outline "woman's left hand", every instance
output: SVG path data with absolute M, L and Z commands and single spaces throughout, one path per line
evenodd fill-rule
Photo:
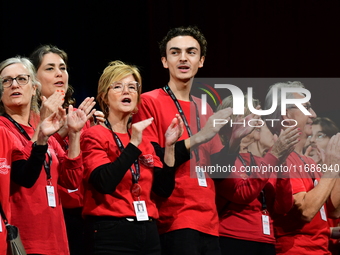
M 78 109 L 82 110 L 86 115 L 87 119 L 88 120 L 89 120 L 93 119 L 93 115 L 96 111 L 96 109 L 93 109 L 93 108 L 96 103 L 94 100 L 94 97 L 88 97 L 79 105 Z
M 80 132 L 80 131 L 86 123 L 87 119 L 86 113 L 82 110 L 81 109 L 77 109 L 76 111 L 73 110 L 73 106 L 71 105 L 70 105 L 68 110 L 67 119 L 66 117 L 67 121 L 68 133 L 73 133 Z
M 171 146 L 175 144 L 180 137 L 182 136 L 183 132 L 183 121 L 179 114 L 176 114 L 176 116 L 172 121 L 167 130 L 165 134 L 166 144 L 167 146 Z

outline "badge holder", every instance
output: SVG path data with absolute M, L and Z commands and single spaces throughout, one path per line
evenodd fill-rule
M 132 186 L 131 191 L 132 195 L 139 200 L 135 201 L 133 201 L 134 208 L 137 220 L 138 221 L 145 221 L 149 220 L 147 209 L 145 201 L 141 200 L 140 201 L 141 189 L 142 191 L 140 184 L 136 183 L 135 182 Z
M 199 186 L 203 187 L 207 187 L 207 183 L 205 174 L 202 167 L 199 167 L 197 171 L 196 169 L 197 178 Z
M 56 202 L 54 186 L 53 187 L 51 181 L 49 178 L 46 188 L 46 190 L 48 202 L 48 206 L 52 207 L 56 207 Z
M 268 235 L 270 235 L 270 222 L 269 215 L 267 215 L 267 210 L 263 210 L 262 219 L 263 234 Z

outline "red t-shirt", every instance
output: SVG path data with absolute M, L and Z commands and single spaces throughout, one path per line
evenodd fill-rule
M 319 211 L 312 220 L 311 222 L 307 223 L 301 219 L 301 215 L 295 206 L 284 216 L 280 216 L 274 219 L 274 226 L 275 228 L 277 241 L 276 246 L 277 254 L 307 254 L 311 255 L 330 254 L 327 248 L 328 246 L 329 236 L 330 232 L 328 222 L 323 220 Z M 300 171 L 299 166 L 304 167 L 304 161 L 307 165 L 315 164 L 315 162 L 310 158 L 303 156 L 303 163 L 297 154 L 293 152 L 289 156 L 286 161 L 288 167 L 292 166 L 296 166 L 296 171 L 292 170 L 291 175 L 291 182 L 294 195 L 300 192 L 308 192 L 314 188 L 313 177 L 304 171 Z M 326 205 L 324 205 L 324 209 L 327 210 Z M 319 180 L 319 177 L 314 179 Z
M 55 255 L 60 255 L 69 254 L 67 236 L 60 199 L 57 190 L 58 183 L 71 189 L 78 186 L 83 173 L 82 159 L 81 154 L 77 157 L 73 159 L 69 159 L 57 141 L 51 136 L 48 141 L 48 148 L 52 156 L 51 173 L 52 178 L 51 181 L 55 191 L 56 207 L 50 207 L 48 204 L 46 191 L 47 177 L 44 167 L 42 169 L 38 179 L 32 188 L 24 188 L 11 181 L 11 195 L 10 199 L 12 214 L 12 223 L 20 229 L 21 238 L 27 253 L 33 253 Z M 14 125 L 7 118 L 0 116 L 0 126 L 4 126 L 10 130 L 20 141 L 25 149 L 13 151 L 13 161 L 28 158 L 31 152 L 32 142 L 27 140 Z M 34 133 L 33 127 L 21 125 L 31 138 Z M 46 157 L 47 162 L 49 162 L 47 155 Z
M 218 216 L 215 203 L 215 188 L 213 180 L 206 175 L 207 187 L 203 187 L 199 186 L 195 171 L 196 161 L 194 153 L 192 159 L 179 166 L 176 171 L 175 182 L 175 188 L 171 196 L 167 199 L 155 197 L 160 216 L 158 224 L 160 234 L 180 229 L 189 228 L 208 234 L 218 236 Z M 165 147 L 165 140 L 164 135 L 172 120 L 179 112 L 170 96 L 163 89 L 157 89 L 141 95 L 141 102 L 138 113 L 133 116 L 133 122 L 137 122 L 152 117 L 154 118 L 152 124 L 145 129 L 143 133 L 150 141 L 157 142 L 161 147 Z M 210 155 L 214 154 L 222 149 L 222 144 L 217 135 L 212 140 L 199 146 L 200 165 L 204 166 L 210 164 Z M 196 112 L 194 103 L 185 101 L 178 100 L 189 124 L 193 134 L 197 133 Z M 207 106 L 207 115 L 199 115 L 201 127 L 204 127 L 207 120 L 213 113 L 211 108 Z M 201 100 L 194 97 L 199 113 L 201 109 Z M 183 140 L 189 137 L 188 133 L 185 129 L 179 140 Z
M 243 164 L 238 157 L 235 162 L 236 172 L 232 172 L 229 177 L 219 182 L 216 186 L 217 199 L 216 200 L 220 213 L 220 236 L 223 236 L 237 239 L 274 244 L 275 240 L 273 226 L 272 214 L 277 213 L 283 214 L 289 211 L 293 204 L 292 190 L 289 178 L 289 174 L 281 175 L 281 178 L 275 178 L 277 174 L 266 172 L 265 174 L 255 173 L 248 175 L 241 170 Z M 268 152 L 264 158 L 253 156 L 257 166 L 265 165 L 278 166 L 278 159 Z M 264 234 L 262 223 L 262 215 L 268 215 L 270 222 L 270 234 Z M 267 206 L 267 212 L 263 214 L 262 200 L 260 193 L 263 189 L 265 197 L 265 202 Z M 250 153 L 240 153 L 248 167 L 250 164 Z
M 58 186 L 58 192 L 61 199 L 62 207 L 65 208 L 71 209 L 72 208 L 78 208 L 83 206 L 83 202 L 84 190 L 83 183 L 82 181 L 77 189 L 67 189 L 59 185 Z M 59 143 L 61 146 L 65 151 L 67 150 L 68 142 L 68 137 L 63 138 L 57 133 L 56 132 L 53 136 Z M 83 128 L 82 127 L 82 132 L 90 127 L 90 121 L 87 121 Z M 78 110 L 74 107 L 74 111 Z
M 128 170 L 121 181 L 117 186 L 115 191 L 111 194 L 103 194 L 97 191 L 88 181 L 93 170 L 102 165 L 113 162 L 117 159 L 121 153 L 115 142 L 112 131 L 100 125 L 96 125 L 83 132 L 81 142 L 81 147 L 83 152 L 85 188 L 83 215 L 102 216 L 125 217 L 136 217 L 133 205 L 134 198 L 131 193 L 132 181 L 132 172 Z M 153 179 L 153 173 L 154 167 L 162 167 L 162 163 L 155 153 L 154 149 L 150 142 L 143 136 L 143 140 L 137 148 L 143 152 L 139 157 L 140 177 L 138 182 L 142 189 L 140 200 L 145 201 L 149 217 L 158 219 L 158 212 L 156 206 L 150 197 Z M 125 148 L 128 144 L 130 140 L 128 133 L 124 134 L 116 133 Z
M 12 158 L 12 151 L 21 147 L 19 142 L 15 136 L 6 128 L 0 126 L 0 187 L 0 202 L 5 214 L 7 219 L 10 224 L 12 223 L 11 219 L 10 200 L 10 173 Z M 0 237 L 0 254 L 6 254 L 7 250 L 7 243 L 6 239 L 7 237 L 7 233 L 6 229 L 0 214 L 0 222 L 1 226 Z

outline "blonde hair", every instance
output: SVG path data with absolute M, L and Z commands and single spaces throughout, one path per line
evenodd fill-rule
M 142 79 L 138 69 L 136 66 L 126 64 L 121 61 L 117 60 L 109 63 L 109 64 L 104 70 L 99 80 L 98 84 L 98 88 L 97 95 L 96 99 L 102 110 L 106 118 L 109 114 L 108 105 L 108 93 L 110 86 L 113 82 L 118 81 L 124 78 L 129 75 L 133 75 L 134 79 L 141 85 L 138 88 L 138 98 L 137 105 L 140 101 L 140 96 L 142 89 Z

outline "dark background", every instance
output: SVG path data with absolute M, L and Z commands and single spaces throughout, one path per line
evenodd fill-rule
M 53 44 L 66 51 L 69 56 L 69 64 L 70 84 L 74 86 L 76 99 L 79 104 L 86 96 L 96 96 L 97 82 L 102 71 L 110 60 L 119 60 L 136 65 L 140 68 L 143 79 L 143 92 L 166 85 L 169 78 L 167 70 L 161 66 L 158 43 L 170 28 L 185 25 L 197 25 L 207 37 L 208 48 L 205 66 L 198 72 L 197 77 L 224 77 L 249 78 L 256 77 L 275 78 L 280 81 L 311 77 L 318 78 L 339 77 L 340 41 L 339 31 L 340 19 L 340 0 L 310 0 L 306 1 L 292 0 L 281 1 L 249 0 L 222 1 L 194 0 L 187 1 L 171 0 L 150 1 L 142 0 L 120 1 L 111 0 L 83 1 L 17 1 L 1 0 L 0 26 L 1 36 L 0 60 L 18 55 L 27 56 L 40 44 Z M 319 85 L 305 86 L 311 91 L 313 108 L 321 116 L 329 116 L 340 125 L 340 106 L 338 97 L 340 90 L 338 83 L 326 84 L 321 79 Z M 254 87 L 257 97 L 262 98 L 270 84 L 256 85 L 248 84 L 244 86 Z

